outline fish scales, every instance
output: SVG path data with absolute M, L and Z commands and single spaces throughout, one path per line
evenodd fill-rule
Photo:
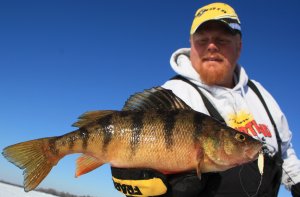
M 111 141 L 113 136 L 114 131 L 113 122 L 112 124 L 113 114 L 110 114 L 100 119 L 95 123 L 100 125 L 98 126 L 103 127 L 100 129 L 99 127 L 98 131 L 102 131 L 101 132 L 103 135 L 102 147 L 102 151 L 106 152 L 107 147 Z
M 80 138 L 82 141 L 82 149 L 85 150 L 86 150 L 89 142 L 89 133 L 87 129 L 85 128 L 80 128 L 79 131 Z
M 167 149 L 172 148 L 174 144 L 173 136 L 175 128 L 176 120 L 176 116 L 178 115 L 179 111 L 172 111 L 166 112 L 168 113 L 162 111 L 158 111 L 159 115 L 161 116 L 164 123 L 163 131 L 164 131 L 165 144 Z
M 59 152 L 61 153 L 60 157 L 71 153 L 87 153 L 85 152 L 92 153 L 97 152 L 101 150 L 101 152 L 105 152 L 112 139 L 114 131 L 113 125 L 112 123 L 113 115 L 109 114 L 87 125 L 65 135 L 50 139 L 49 140 L 49 146 L 56 148 L 51 148 L 56 151 L 51 151 L 52 153 Z
M 131 129 L 130 132 L 121 132 L 117 132 L 118 124 L 115 125 L 116 131 L 116 135 L 121 134 L 120 137 L 116 136 L 115 139 L 119 138 L 118 143 L 122 144 L 123 150 L 118 151 L 118 149 L 113 144 L 109 154 L 110 155 L 115 158 L 119 158 L 111 162 L 113 166 L 124 167 L 128 167 L 131 165 L 149 167 L 154 165 L 158 168 L 166 170 L 172 165 L 173 168 L 181 168 L 180 166 L 186 167 L 185 162 L 192 159 L 187 159 L 186 156 L 192 157 L 196 153 L 193 138 L 193 130 L 195 129 L 193 119 L 193 113 L 187 112 L 165 113 L 152 111 L 154 112 L 144 114 L 143 128 L 140 134 L 138 143 L 134 152 L 130 151 L 128 142 L 126 146 L 126 142 L 131 141 L 125 138 L 131 138 Z M 167 134 L 165 116 L 170 114 L 176 114 L 178 118 L 173 124 L 172 129 L 172 135 Z M 126 126 L 122 125 L 121 129 L 132 127 L 128 125 Z M 169 141 L 173 141 L 173 146 L 168 145 Z M 175 160 L 181 161 L 175 164 L 171 162 Z M 125 124 L 129 122 L 124 120 Z M 118 122 L 122 122 L 119 119 Z M 172 147 L 178 147 L 175 149 Z M 169 160 L 171 164 L 168 164 Z
M 143 126 L 144 112 L 142 111 L 137 114 L 133 116 L 132 116 L 131 120 L 132 122 L 130 132 L 131 130 L 132 134 L 130 140 L 131 152 L 133 156 L 136 152 L 137 147 L 138 148 L 141 138 L 141 133 L 143 129 L 144 124 Z
M 168 113 L 162 114 L 162 112 L 152 111 L 151 112 L 137 113 L 127 113 L 127 118 L 122 112 L 113 116 L 114 137 L 110 145 L 108 145 L 107 153 L 110 157 L 119 158 L 110 163 L 114 165 L 119 165 L 119 159 L 124 168 L 128 164 L 132 165 L 134 162 L 138 165 L 145 165 L 150 162 L 151 164 L 154 158 L 158 151 L 162 151 L 166 153 L 171 152 L 171 148 L 168 144 L 174 136 L 167 128 L 171 123 L 166 121 L 166 117 L 170 114 L 177 114 L 180 112 L 172 113 Z M 177 125 L 177 135 L 182 135 L 183 133 L 178 129 L 182 129 L 182 125 Z M 180 146 L 183 142 L 181 139 L 179 143 Z M 119 150 L 118 147 L 122 147 L 122 150 Z M 173 125 L 171 130 L 175 129 Z M 175 125 L 175 121 L 171 124 Z M 117 143 L 120 145 L 116 147 Z
M 122 111 L 105 110 L 88 112 L 82 115 L 74 125 L 79 128 L 75 131 L 56 137 L 42 138 L 20 143 L 6 147 L 2 154 L 12 163 L 24 170 L 24 188 L 26 192 L 35 188 L 47 175 L 56 164 L 66 155 L 74 153 L 83 153 L 76 161 L 76 177 L 89 172 L 106 163 L 110 163 L 111 166 L 129 168 L 151 168 L 164 173 L 176 173 L 196 169 L 198 174 L 208 172 L 223 171 L 233 167 L 256 159 L 261 148 L 261 143 L 250 136 L 235 130 L 202 113 L 194 111 L 179 98 L 174 95 L 171 91 L 158 87 L 131 96 L 126 102 Z
M 192 132 L 185 132 L 188 131 L 193 131 L 194 129 L 192 114 L 189 112 L 170 112 L 164 113 L 162 112 L 153 111 L 149 112 L 138 112 L 130 113 L 116 112 L 108 117 L 104 117 L 92 124 L 88 129 L 84 129 L 84 132 L 80 129 L 63 137 L 50 140 L 55 142 L 56 146 L 61 147 L 54 152 L 59 152 L 63 155 L 78 152 L 89 153 L 105 162 L 109 162 L 111 160 L 112 165 L 123 167 L 129 167 L 126 165 L 131 165 L 134 163 L 141 166 L 150 164 L 151 166 L 153 162 L 161 162 L 164 164 L 163 160 L 169 153 L 170 155 L 168 159 L 173 159 L 177 157 L 178 150 L 172 150 L 172 146 L 182 146 L 187 143 L 192 144 Z M 160 161 L 156 161 L 153 159 L 157 154 L 157 152 L 161 152 L 166 155 Z M 68 150 L 67 142 L 78 145 L 75 148 L 73 144 L 72 149 Z M 191 152 L 190 148 L 181 148 L 181 151 L 186 153 Z M 91 142 L 92 136 L 97 136 L 98 140 Z M 176 116 L 178 116 L 178 120 L 175 120 Z M 53 146 L 53 142 L 51 142 L 51 147 Z
M 136 148 L 139 144 L 140 136 L 141 131 L 142 133 L 143 123 L 143 116 L 144 112 L 136 112 L 136 115 L 132 114 L 132 112 L 123 111 L 117 112 L 113 114 L 110 124 L 103 127 L 109 127 L 110 129 L 111 140 L 106 144 L 107 148 L 106 150 L 103 150 L 108 157 L 108 160 L 125 155 L 123 156 L 127 158 L 131 157 L 131 154 L 134 154 Z M 101 135 L 101 132 L 98 134 Z

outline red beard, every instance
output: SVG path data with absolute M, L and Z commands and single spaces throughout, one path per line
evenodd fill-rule
M 200 77 L 203 83 L 204 83 L 207 85 L 223 85 L 228 80 L 232 80 L 232 76 L 229 76 L 231 72 L 229 68 L 225 66 L 219 65 L 206 65 L 200 67 L 199 70 Z

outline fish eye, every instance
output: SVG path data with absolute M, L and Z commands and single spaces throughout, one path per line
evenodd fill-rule
M 238 140 L 239 142 L 243 142 L 247 139 L 246 138 L 243 134 L 237 133 L 236 132 L 235 139 Z

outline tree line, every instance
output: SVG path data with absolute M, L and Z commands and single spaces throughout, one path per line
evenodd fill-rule
M 60 197 L 93 197 L 89 195 L 80 196 L 68 193 L 69 192 L 64 192 L 56 191 L 55 189 L 47 188 L 48 189 L 43 188 L 39 188 L 34 190 L 37 191 L 53 195 Z M 1 183 L 8 184 L 14 186 L 23 188 L 23 186 L 16 184 L 1 180 L 0 181 Z

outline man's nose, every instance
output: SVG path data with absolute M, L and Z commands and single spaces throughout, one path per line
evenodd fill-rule
M 209 52 L 215 52 L 219 50 L 219 49 L 215 42 L 211 42 L 209 43 L 207 48 Z

